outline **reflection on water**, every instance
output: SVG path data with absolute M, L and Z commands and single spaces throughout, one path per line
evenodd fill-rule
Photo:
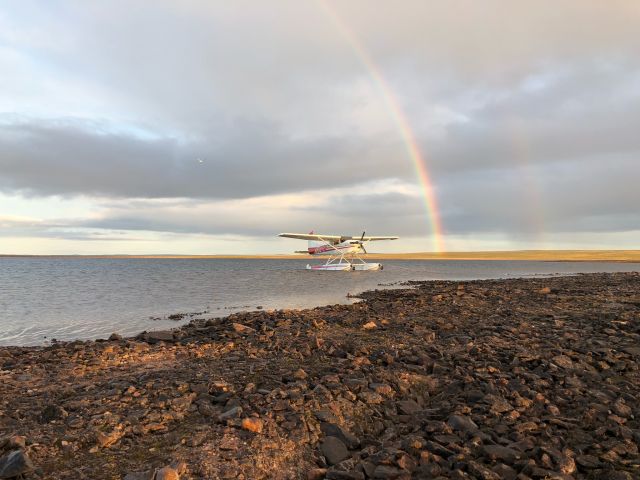
M 168 315 L 180 312 L 207 312 L 205 316 L 225 316 L 235 311 L 263 308 L 304 308 L 327 304 L 352 302 L 346 295 L 405 280 L 449 279 L 461 280 L 588 272 L 638 271 L 638 264 L 580 262 L 478 261 L 384 261 L 385 270 L 374 272 L 321 272 L 304 270 L 307 260 L 204 259 L 142 259 L 0 258 L 0 345 L 39 345 L 54 337 L 58 340 L 104 338 L 114 332 L 131 336 L 143 330 L 175 327 L 181 323 L 167 320 Z

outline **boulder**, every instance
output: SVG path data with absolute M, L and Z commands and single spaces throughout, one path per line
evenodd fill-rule
M 35 469 L 33 464 L 25 452 L 21 450 L 14 450 L 5 455 L 0 458 L 0 479 L 8 479 L 20 476 L 27 473 L 31 472 Z
M 345 444 L 338 438 L 334 436 L 326 436 L 320 445 L 320 451 L 326 459 L 328 464 L 333 465 L 337 464 L 351 456 Z

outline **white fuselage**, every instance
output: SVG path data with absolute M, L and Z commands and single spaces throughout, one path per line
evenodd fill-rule
M 308 253 L 311 255 L 343 255 L 364 253 L 360 243 L 352 243 L 351 239 L 343 242 L 330 245 L 325 242 L 311 241 L 308 242 Z

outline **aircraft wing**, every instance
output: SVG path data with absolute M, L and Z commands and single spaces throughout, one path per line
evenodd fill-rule
M 365 237 L 357 236 L 342 236 L 344 237 L 340 237 L 344 240 L 360 240 L 368 242 L 369 241 L 391 240 L 395 240 L 399 238 L 400 237 L 394 236 L 363 236 Z
M 283 237 L 305 240 L 330 241 L 342 242 L 346 240 L 378 241 L 383 240 L 394 240 L 400 238 L 396 236 L 347 236 L 333 235 L 311 234 L 289 233 L 282 233 L 278 236 Z
M 341 239 L 348 238 L 338 235 L 329 235 L 311 234 L 289 233 L 282 233 L 278 235 L 281 237 L 292 238 L 304 240 L 330 241 L 341 241 Z

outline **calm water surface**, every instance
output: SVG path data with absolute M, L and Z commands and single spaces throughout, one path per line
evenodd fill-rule
M 166 319 L 168 315 L 180 312 L 207 312 L 205 316 L 223 316 L 233 312 L 263 308 L 302 308 L 328 304 L 352 302 L 345 295 L 376 288 L 380 285 L 409 280 L 447 279 L 462 280 L 596 272 L 638 271 L 640 264 L 582 262 L 578 263 L 519 261 L 384 261 L 384 270 L 376 272 L 317 272 L 304 270 L 308 260 L 196 259 L 112 259 L 0 258 L 0 345 L 41 345 L 53 338 L 60 340 L 105 338 L 115 331 L 123 335 L 134 335 L 144 330 L 175 327 L 184 322 L 176 322 Z

